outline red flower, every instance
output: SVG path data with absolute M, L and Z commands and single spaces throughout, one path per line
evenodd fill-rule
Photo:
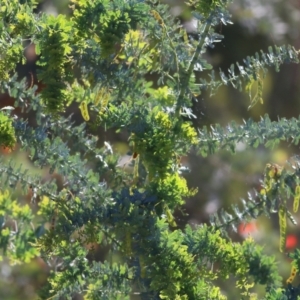
M 293 249 L 297 246 L 298 242 L 298 240 L 297 236 L 293 234 L 289 234 L 286 238 L 286 249 L 289 250 Z

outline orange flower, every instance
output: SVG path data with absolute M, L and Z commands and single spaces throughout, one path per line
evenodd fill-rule
M 253 221 L 249 223 L 241 223 L 238 228 L 238 230 L 239 234 L 245 238 L 246 237 L 253 234 L 257 233 L 258 229 L 257 224 L 255 221 Z
M 0 153 L 4 155 L 8 155 L 9 154 L 13 151 L 15 150 L 16 146 L 15 144 L 13 147 L 9 147 L 3 146 L 0 147 Z

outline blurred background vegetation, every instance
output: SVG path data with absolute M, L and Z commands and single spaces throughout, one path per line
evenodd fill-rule
M 226 209 L 233 203 L 237 203 L 255 188 L 259 190 L 265 166 L 269 162 L 285 165 L 287 159 L 299 153 L 298 147 L 282 143 L 279 148 L 270 150 L 260 146 L 256 149 L 248 149 L 242 144 L 238 144 L 235 155 L 224 152 L 204 158 L 191 151 L 190 156 L 182 158 L 182 163 L 190 168 L 191 172 L 186 176 L 190 187 L 198 187 L 199 193 L 191 199 L 187 199 L 186 205 L 176 215 L 178 225 L 203 223 L 209 221 L 209 214 L 214 213 L 222 207 Z M 225 71 L 235 62 L 243 63 L 243 58 L 260 50 L 267 50 L 269 45 L 292 44 L 296 49 L 300 49 L 300 0 L 234 0 L 230 8 L 234 24 L 229 26 L 219 25 L 216 31 L 225 36 L 224 40 L 208 51 L 207 58 L 217 71 L 220 68 Z M 298 117 L 300 110 L 300 95 L 299 91 L 300 73 L 300 65 L 284 65 L 278 73 L 271 69 L 264 81 L 263 105 L 259 104 L 249 111 L 249 96 L 230 87 L 221 87 L 213 97 L 206 93 L 199 96 L 193 107 L 193 112 L 198 116 L 193 125 L 199 128 L 217 123 L 226 126 L 232 119 L 241 124 L 244 119 L 252 118 L 256 121 L 267 112 L 273 121 L 280 117 Z M 5 261 L 0 264 L 0 298 L 4 300 L 17 299 L 36 299 L 36 290 L 45 283 L 48 273 L 51 269 L 51 262 L 47 263 L 38 258 L 27 265 L 11 267 Z M 248 224 L 241 225 L 237 233 L 231 232 L 232 239 L 239 242 L 250 234 L 259 243 L 265 246 L 265 251 L 277 257 L 281 274 L 284 281 L 289 277 L 290 269 L 289 261 L 284 254 L 279 253 L 279 246 L 278 218 L 276 214 L 270 219 L 262 217 Z M 108 141 L 113 145 L 115 151 L 126 157 L 129 151 L 126 135 L 99 129 L 100 142 Z M 192 32 L 193 24 L 188 9 L 182 0 L 164 0 L 169 4 L 171 13 L 179 16 L 187 30 Z M 68 0 L 47 0 L 41 2 L 37 10 L 52 14 L 70 14 Z M 27 65 L 18 67 L 20 77 L 27 76 L 31 81 L 31 73 L 35 79 L 36 68 L 35 63 L 37 58 L 33 46 L 26 49 Z M 47 170 L 36 170 L 27 159 L 26 153 L 20 153 L 17 148 L 10 154 L 3 149 L 0 155 L 12 157 L 38 174 L 45 180 L 50 179 Z M 300 227 L 288 224 L 287 251 L 292 251 L 299 245 Z M 219 283 L 224 293 L 231 299 L 238 299 L 236 291 L 230 289 L 232 278 Z M 12 100 L 5 95 L 0 95 L 1 106 L 12 105 Z M 97 247 L 97 259 L 103 259 L 108 250 Z M 30 202 L 30 190 L 28 195 L 19 196 L 20 201 Z M 77 109 L 75 115 L 77 123 L 83 121 Z M 34 119 L 28 114 L 29 121 L 34 125 Z M 296 278 L 293 284 L 299 284 L 300 280 Z M 59 185 L 59 174 L 56 179 Z M 300 221 L 297 215 L 295 220 Z

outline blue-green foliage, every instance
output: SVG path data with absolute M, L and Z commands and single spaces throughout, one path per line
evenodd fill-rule
M 0 3 L 0 48 L 7 54 L 0 58 L 0 89 L 16 99 L 15 106 L 35 115 L 36 125 L 32 126 L 26 119 L 12 117 L 6 112 L 0 112 L 0 145 L 12 147 L 16 140 L 36 167 L 49 169 L 50 174 L 57 173 L 62 179 L 62 185 L 50 180 L 43 181 L 38 175 L 11 160 L 0 158 L 0 241 L 1 255 L 6 257 L 13 263 L 24 263 L 38 255 L 53 267 L 47 282 L 39 291 L 40 299 L 70 299 L 78 293 L 89 299 L 127 299 L 136 294 L 142 299 L 226 299 L 213 280 L 235 276 L 242 297 L 250 297 L 252 286 L 259 284 L 265 286 L 265 299 L 296 299 L 299 289 L 288 286 L 283 288 L 274 257 L 269 256 L 250 238 L 241 243 L 232 242 L 225 233 L 230 228 L 235 230 L 238 224 L 264 214 L 270 214 L 287 204 L 280 196 L 298 197 L 295 187 L 299 185 L 299 164 L 295 158 L 290 167 L 280 171 L 267 168 L 262 191 L 248 194 L 248 198 L 242 201 L 242 208 L 233 205 L 232 212 L 223 211 L 211 217 L 211 223 L 194 228 L 187 226 L 182 230 L 177 227 L 173 212 L 184 204 L 185 198 L 195 194 L 197 190 L 189 189 L 182 173 L 180 158 L 195 147 L 200 155 L 207 156 L 224 149 L 234 151 L 237 143 L 242 142 L 253 149 L 262 144 L 268 147 L 274 147 L 283 140 L 299 144 L 299 119 L 271 121 L 267 115 L 258 122 L 249 120 L 240 125 L 232 122 L 225 128 L 219 125 L 196 130 L 187 119 L 194 117 L 191 110 L 192 102 L 203 90 L 209 88 L 213 94 L 219 86 L 230 84 L 251 94 L 252 85 L 257 84 L 257 92 L 251 100 L 250 108 L 261 100 L 263 77 L 267 67 L 278 69 L 284 63 L 298 63 L 298 51 L 291 46 L 270 48 L 268 52 L 246 58 L 243 65 L 232 66 L 226 75 L 221 71 L 218 79 L 205 58 L 206 50 L 224 38 L 213 30 L 218 23 L 231 24 L 227 8 L 228 1 L 188 1 L 197 24 L 196 32 L 190 36 L 169 12 L 168 7 L 156 1 L 125 1 L 119 0 L 73 1 L 71 19 L 61 15 L 56 17 L 32 13 L 36 1 L 15 1 Z M 24 37 L 34 44 L 40 57 L 38 79 L 44 87 L 40 94 L 36 93 L 36 86 L 28 87 L 25 81 L 10 75 L 22 58 Z M 122 165 L 108 141 L 99 146 L 96 132 L 100 127 L 128 133 L 133 155 L 128 164 Z M 72 116 L 65 113 L 71 104 L 80 108 L 91 120 L 76 125 Z M 21 206 L 15 200 L 14 190 L 22 188 L 23 192 L 31 191 L 31 205 Z M 93 247 L 110 247 L 109 255 L 104 262 L 92 259 Z M 294 263 L 299 270 L 299 252 L 294 253 Z M 291 213 L 287 212 L 288 217 L 293 221 Z
M 234 122 L 232 122 L 224 128 L 219 125 L 212 126 L 209 131 L 206 127 L 199 130 L 199 143 L 198 145 L 199 153 L 204 156 L 215 153 L 222 149 L 226 149 L 235 152 L 236 142 L 242 142 L 251 147 L 256 148 L 260 145 L 264 145 L 267 147 L 274 148 L 282 141 L 286 141 L 291 142 L 296 145 L 299 143 L 300 136 L 299 135 L 299 119 L 293 118 L 290 119 L 282 118 L 277 121 L 271 121 L 267 114 L 258 122 L 255 122 L 251 119 L 243 121 L 244 125 L 239 125 Z

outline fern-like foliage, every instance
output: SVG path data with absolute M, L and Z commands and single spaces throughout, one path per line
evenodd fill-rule
M 288 119 L 282 118 L 277 121 L 271 121 L 269 117 L 266 114 L 259 122 L 255 122 L 251 119 L 247 120 L 243 120 L 244 125 L 239 125 L 234 122 L 232 122 L 224 128 L 218 124 L 212 126 L 210 131 L 205 127 L 199 130 L 199 153 L 204 156 L 215 153 L 222 149 L 227 149 L 233 152 L 235 152 L 236 143 L 241 142 L 250 147 L 256 148 L 260 145 L 264 145 L 265 147 L 274 148 L 282 141 L 290 142 L 296 145 L 299 143 L 299 133 L 298 135 L 299 120 L 295 118 Z
M 249 120 L 240 125 L 233 122 L 226 127 L 218 125 L 196 129 L 189 120 L 194 116 L 191 109 L 193 100 L 206 88 L 214 94 L 219 86 L 228 84 L 250 93 L 256 83 L 257 91 L 251 98 L 250 108 L 262 100 L 263 79 L 268 67 L 274 67 L 278 71 L 283 63 L 299 63 L 297 50 L 290 46 L 275 47 L 245 59 L 243 65 L 232 66 L 226 75 L 222 70 L 218 80 L 206 58 L 207 49 L 224 38 L 214 30 L 220 22 L 225 25 L 232 23 L 227 8 L 229 1 L 186 1 L 197 25 L 194 33 L 188 34 L 178 19 L 171 14 L 168 6 L 157 1 L 121 0 L 71 1 L 72 17 L 35 14 L 36 1 L 13 1 L 0 3 L 0 89 L 15 99 L 14 106 L 35 116 L 35 122 L 15 116 L 13 108 L 5 108 L 0 111 L 0 145 L 12 148 L 16 142 L 35 168 L 47 170 L 50 179 L 44 179 L 32 169 L 6 157 L 0 158 L 0 239 L 1 259 L 7 259 L 11 265 L 26 263 L 37 257 L 41 258 L 51 270 L 47 282 L 37 293 L 41 299 L 70 299 L 79 294 L 89 299 L 130 299 L 136 294 L 142 299 L 227 299 L 214 280 L 234 277 L 241 297 L 254 297 L 251 289 L 257 285 L 264 285 L 264 299 L 296 299 L 300 289 L 282 285 L 275 258 L 264 253 L 264 249 L 250 238 L 241 243 L 233 242 L 226 233 L 241 223 L 265 214 L 278 213 L 280 226 L 279 249 L 284 252 L 287 218 L 295 222 L 288 208 L 288 201 L 292 201 L 294 213 L 298 210 L 300 197 L 299 162 L 295 157 L 285 166 L 266 165 L 261 189 L 252 193 L 238 205 L 211 216 L 210 225 L 178 227 L 173 213 L 184 204 L 186 198 L 195 195 L 198 190 L 188 187 L 179 158 L 188 154 L 193 146 L 203 157 L 227 149 L 234 152 L 237 143 L 242 142 L 249 147 L 275 147 L 282 141 L 288 141 L 297 145 L 300 140 L 298 119 L 271 121 L 267 115 L 258 122 Z M 36 47 L 39 68 L 38 79 L 43 88 L 39 94 L 36 86 L 30 87 L 14 73 L 18 62 L 24 63 L 23 53 L 25 40 Z M 120 132 L 128 136 L 133 156 L 123 166 L 109 141 L 99 141 L 97 134 L 100 128 Z M 104 261 L 97 261 L 93 256 L 99 248 L 109 249 Z M 20 193 L 30 195 L 30 203 L 24 205 L 19 202 Z M 69 111 L 74 108 L 84 119 L 79 123 Z M 299 252 L 293 254 L 293 265 L 299 271 Z M 60 178 L 54 181 L 54 173 Z

